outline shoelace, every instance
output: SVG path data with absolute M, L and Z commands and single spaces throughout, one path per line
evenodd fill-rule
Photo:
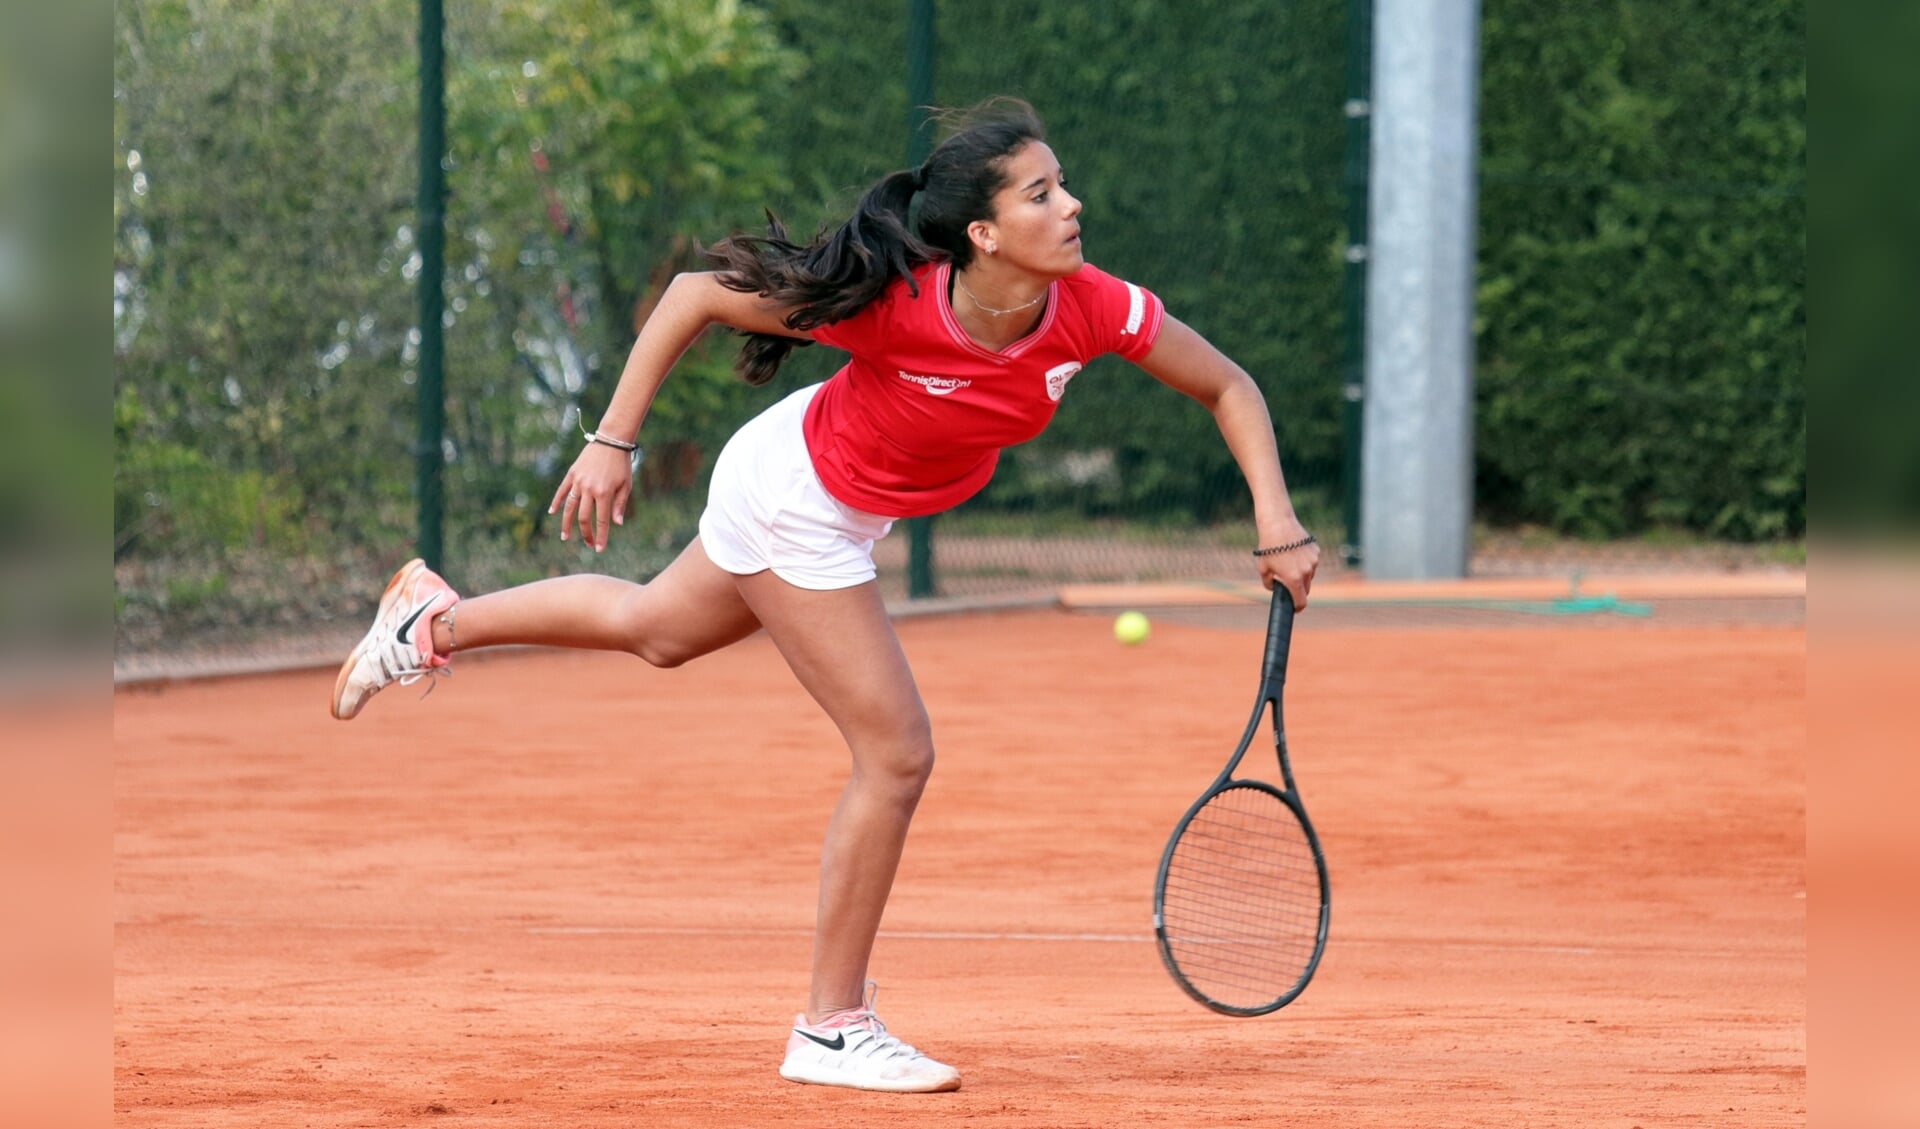
M 862 1008 L 841 1026 L 844 1030 L 864 1030 L 870 1037 L 857 1047 L 849 1047 L 847 1053 L 856 1053 L 866 1057 L 895 1056 L 911 1059 L 926 1057 L 913 1046 L 890 1034 L 874 1010 L 877 997 L 877 984 L 869 979 L 865 985 Z
M 848 1053 L 869 1057 L 894 1057 L 915 1058 L 924 1057 L 917 1049 L 887 1032 L 884 1022 L 869 1009 L 847 1025 L 846 1030 L 861 1029 L 867 1032 L 870 1038 L 848 1048 Z
M 388 665 L 392 651 L 381 651 L 376 658 L 383 676 L 389 681 L 402 686 L 409 686 L 426 678 L 428 686 L 421 696 L 422 700 L 429 695 L 437 684 L 436 678 L 451 677 L 453 672 L 449 666 L 427 667 L 406 664 Z

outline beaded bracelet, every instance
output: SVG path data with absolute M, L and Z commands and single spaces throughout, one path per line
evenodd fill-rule
M 1259 557 L 1280 554 L 1312 544 L 1317 544 L 1317 539 L 1313 534 L 1309 534 L 1303 538 L 1283 545 L 1265 548 L 1259 548 L 1252 550 L 1252 556 Z

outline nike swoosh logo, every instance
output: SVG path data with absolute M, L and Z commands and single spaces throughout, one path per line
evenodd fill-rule
M 433 605 L 434 601 L 430 600 L 414 610 L 408 618 L 401 623 L 397 631 L 397 639 L 403 645 L 412 643 L 409 633 L 415 623 L 424 612 Z
M 822 1037 L 795 1027 L 797 1033 L 829 1050 L 836 1051 L 844 1050 L 845 1045 L 844 1032 L 839 1033 L 830 1041 Z

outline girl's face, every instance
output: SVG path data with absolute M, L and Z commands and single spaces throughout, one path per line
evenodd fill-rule
M 1041 276 L 1058 277 L 1073 273 L 1083 264 L 1079 221 L 1081 202 L 1066 190 L 1064 176 L 1050 146 L 1033 140 L 1011 153 L 1004 164 L 1005 184 L 994 196 L 994 217 L 971 224 L 968 230 L 976 242 L 976 261 L 1003 262 Z

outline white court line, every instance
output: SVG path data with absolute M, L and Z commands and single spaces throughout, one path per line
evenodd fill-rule
M 904 931 L 881 930 L 878 936 L 884 939 L 1123 943 L 1153 943 L 1153 934 L 1043 933 L 1023 932 Z M 726 930 L 685 928 L 602 926 L 560 926 L 556 927 L 527 927 L 526 933 L 549 935 L 661 935 L 684 936 L 812 936 L 812 930 L 785 929 L 781 930 Z
M 1434 939 L 1426 938 L 1344 937 L 1336 934 L 1329 936 L 1328 945 L 1368 945 L 1484 952 L 1516 952 L 1587 956 L 1687 956 L 1724 959 L 1729 958 L 1771 957 L 1782 959 L 1802 959 L 1805 950 L 1696 949 L 1656 946 L 1606 946 Z M 881 931 L 881 939 L 1065 943 L 1156 943 L 1153 933 L 1125 934 L 931 931 Z M 625 926 L 527 927 L 526 933 L 558 935 L 712 936 L 812 936 L 811 930 L 734 930 Z
M 519 933 L 530 936 L 593 937 L 786 938 L 811 938 L 814 932 L 809 928 L 580 925 L 516 926 L 508 925 L 439 925 L 386 923 L 312 922 L 194 919 L 118 920 L 116 926 L 148 925 L 240 929 L 263 928 L 377 932 Z M 1603 957 L 1653 956 L 1710 959 L 1753 959 L 1805 960 L 1805 948 L 1702 949 L 1652 945 L 1585 945 L 1413 937 L 1349 936 L 1335 932 L 1329 936 L 1328 947 L 1374 946 L 1467 952 L 1516 953 Z M 1095 943 L 1154 944 L 1153 933 L 1074 933 L 1070 932 L 881 930 L 881 939 L 1041 943 Z

